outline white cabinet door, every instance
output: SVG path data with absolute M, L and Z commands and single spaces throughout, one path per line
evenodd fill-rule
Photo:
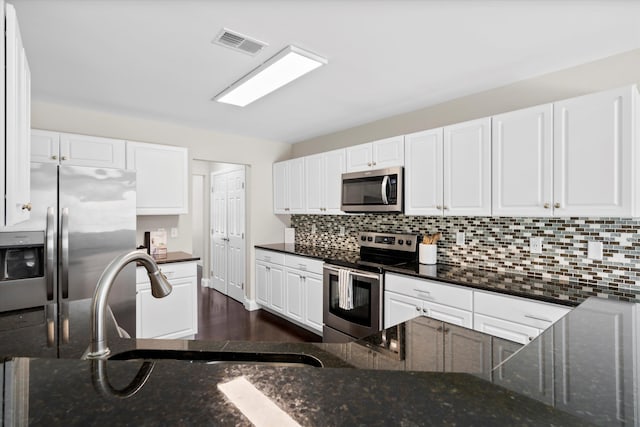
M 33 129 L 31 132 L 31 161 L 34 162 L 59 164 L 59 147 L 60 133 Z
M 325 209 L 323 213 L 328 214 L 343 214 L 341 208 L 342 174 L 346 172 L 345 149 L 340 149 L 324 153 L 324 190 L 325 200 L 324 207 Z
M 285 282 L 286 286 L 285 294 L 286 296 L 285 315 L 297 321 L 302 322 L 304 321 L 304 316 L 303 309 L 305 304 L 304 285 L 305 277 L 298 272 L 287 269 L 285 273 L 286 278 Z
M 323 324 L 323 280 L 322 276 L 311 275 L 307 275 L 305 281 L 305 306 L 303 311 L 304 313 L 304 323 L 317 331 L 322 332 Z
M 305 209 L 305 190 L 304 161 L 303 158 L 288 160 L 289 168 L 289 213 L 304 213 Z
M 316 155 L 308 156 L 304 157 L 305 188 L 306 200 L 306 213 L 311 214 L 319 214 L 324 213 L 325 203 L 325 181 L 324 177 L 325 167 L 325 158 L 324 154 L 318 154 Z
M 628 217 L 632 215 L 632 193 L 633 187 L 632 176 L 634 135 L 632 134 L 637 112 L 634 106 L 634 99 L 637 95 L 635 86 L 628 86 L 624 88 L 589 95 L 554 103 L 554 215 L 559 216 L 599 216 Z
M 443 197 L 443 129 L 439 128 L 405 136 L 405 215 L 442 215 Z
M 394 292 L 384 291 L 384 327 L 388 328 L 398 324 L 422 315 L 422 301 L 415 298 L 399 294 Z
M 379 169 L 404 165 L 404 136 L 397 136 L 388 138 L 372 142 L 372 169 Z
M 124 169 L 126 165 L 125 159 L 126 153 L 126 142 L 121 140 L 91 136 L 61 133 L 60 136 L 60 161 L 62 165 L 68 165 L 98 167 Z
M 257 303 L 268 308 L 269 304 L 269 267 L 267 264 L 256 262 L 256 299 Z
M 372 168 L 372 143 L 367 143 L 346 148 L 346 172 L 354 172 L 368 170 Z
M 273 180 L 274 212 L 276 214 L 284 214 L 288 213 L 289 206 L 288 205 L 289 198 L 288 193 L 289 188 L 288 184 L 289 180 L 289 170 L 287 162 L 279 162 L 273 164 Z
M 492 120 L 492 153 L 493 159 L 492 170 L 493 180 L 492 213 L 496 216 L 522 216 L 543 217 L 552 215 L 553 196 L 553 133 L 552 126 L 553 108 L 552 103 L 535 107 L 494 116 Z
M 160 145 L 127 141 L 127 168 L 137 172 L 136 182 L 137 215 L 175 215 L 188 213 L 188 149 L 180 147 Z
M 22 222 L 30 218 L 31 205 L 30 166 L 30 155 L 31 145 L 30 141 L 31 95 L 30 71 L 22 41 L 15 11 L 12 5 L 6 4 L 5 53 L 5 79 L 6 96 L 5 103 L 5 133 L 4 162 L 5 168 L 3 176 L 5 185 L 5 215 L 4 224 L 8 226 Z
M 468 328 L 472 328 L 473 324 L 473 312 L 427 301 L 423 301 L 423 314 L 435 319 L 441 320 L 446 322 L 452 324 Z
M 269 281 L 271 294 L 270 305 L 269 307 L 275 311 L 282 313 L 285 313 L 285 276 L 283 267 L 272 265 L 269 268 Z
M 491 216 L 491 118 L 484 118 L 450 126 L 444 127 L 444 216 Z
M 171 294 L 163 298 L 153 298 L 150 288 L 138 290 L 139 308 L 141 319 L 141 330 L 137 331 L 137 338 L 175 338 L 193 335 L 197 332 L 197 312 L 195 296 L 196 277 L 174 279 L 170 281 L 173 287 Z

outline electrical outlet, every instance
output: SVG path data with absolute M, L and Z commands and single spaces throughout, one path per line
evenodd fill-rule
M 170 236 L 173 238 L 177 238 L 178 236 L 178 228 L 174 227 L 172 228 L 171 229 Z
M 345 234 L 345 228 L 344 226 L 340 226 L 339 230 L 339 234 L 340 236 L 344 236 Z
M 589 241 L 588 244 L 588 253 L 587 255 L 589 259 L 596 260 L 602 260 L 603 258 L 603 242 Z
M 540 237 L 531 237 L 530 240 L 530 253 L 535 254 L 541 254 L 542 252 L 543 243 L 543 239 Z
M 311 229 L 311 234 L 316 234 L 317 230 L 316 224 L 312 224 Z
M 464 246 L 466 244 L 465 237 L 465 232 L 457 232 L 456 235 L 456 245 Z

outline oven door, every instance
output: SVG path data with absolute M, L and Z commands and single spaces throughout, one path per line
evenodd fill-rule
M 346 212 L 402 212 L 402 204 L 403 196 L 402 192 L 403 170 L 401 167 L 370 171 L 342 174 L 341 209 Z
M 378 332 L 382 329 L 382 306 L 381 302 L 382 292 L 382 282 L 380 274 L 342 268 L 337 266 L 325 265 L 324 269 L 323 292 L 323 321 L 326 326 L 355 338 L 363 338 Z M 352 294 L 353 308 L 341 308 L 339 278 L 341 269 L 349 271 L 349 283 L 352 288 Z

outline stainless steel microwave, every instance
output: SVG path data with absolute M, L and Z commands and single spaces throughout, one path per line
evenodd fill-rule
M 403 210 L 403 167 L 395 167 L 383 169 L 342 174 L 341 210 L 345 212 L 372 212 L 401 213 Z

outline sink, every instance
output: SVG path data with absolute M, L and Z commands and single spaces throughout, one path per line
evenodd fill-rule
M 317 367 L 323 367 L 322 362 L 315 357 L 306 354 L 288 353 L 237 352 L 213 351 L 173 350 L 145 349 L 135 349 L 111 355 L 108 360 L 180 360 L 194 363 L 217 364 L 256 364 L 276 366 L 285 366 L 302 367 L 306 366 Z

